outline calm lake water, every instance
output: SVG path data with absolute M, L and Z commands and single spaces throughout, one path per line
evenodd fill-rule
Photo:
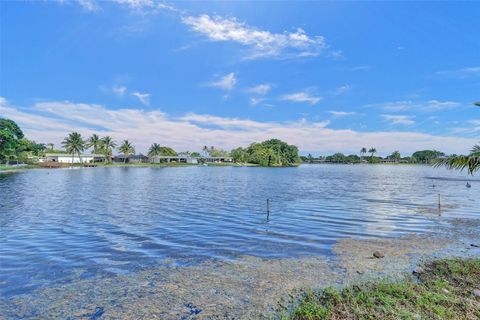
M 271 258 L 310 255 L 328 255 L 336 240 L 346 237 L 395 237 L 411 232 L 428 232 L 432 225 L 443 222 L 445 217 L 480 217 L 480 181 L 461 173 L 423 166 L 343 165 L 304 165 L 296 168 L 196 167 L 164 168 L 100 168 L 36 170 L 0 175 L 0 296 L 4 298 L 31 292 L 34 288 L 66 283 L 80 270 L 83 277 L 128 273 L 155 265 L 168 258 L 185 263 L 194 263 L 207 258 L 234 259 L 242 254 Z M 444 209 L 440 218 L 437 209 L 439 192 Z M 270 214 L 267 219 L 267 198 L 271 199 Z M 468 179 L 472 187 L 468 189 L 464 186 Z

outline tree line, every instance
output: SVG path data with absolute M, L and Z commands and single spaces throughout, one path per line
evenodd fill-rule
M 119 146 L 111 136 L 100 137 L 95 133 L 85 140 L 79 132 L 71 132 L 62 142 L 63 150 L 54 150 L 52 144 L 39 143 L 26 139 L 20 127 L 12 120 L 0 118 L 0 160 L 7 162 L 14 160 L 28 162 L 30 156 L 41 156 L 48 152 L 57 153 L 64 152 L 70 154 L 73 158 L 77 155 L 81 159 L 82 152 L 90 148 L 93 153 L 102 155 L 107 162 L 112 162 L 113 152 L 116 148 L 123 156 L 123 161 L 127 162 L 130 156 L 135 154 L 135 146 L 128 140 L 124 140 Z M 375 163 L 380 162 L 382 158 L 374 156 L 377 152 L 375 147 L 360 149 L 359 155 L 346 155 L 339 153 L 324 157 L 299 156 L 298 148 L 278 139 L 272 139 L 259 143 L 253 143 L 245 148 L 241 147 L 234 149 L 229 152 L 222 149 L 204 146 L 201 152 L 185 152 L 180 154 L 193 157 L 232 157 L 234 162 L 256 164 L 262 166 L 289 166 L 296 165 L 302 162 L 309 162 L 324 161 L 336 163 L 355 163 L 364 162 Z M 412 163 L 422 163 L 462 170 L 466 168 L 471 175 L 480 169 L 480 145 L 474 145 L 468 155 L 447 155 L 442 152 L 434 150 L 423 150 L 415 152 L 409 157 L 401 157 L 400 151 L 394 151 L 387 159 Z M 148 157 L 163 156 L 178 156 L 177 152 L 170 147 L 162 146 L 157 143 L 153 143 L 148 150 Z

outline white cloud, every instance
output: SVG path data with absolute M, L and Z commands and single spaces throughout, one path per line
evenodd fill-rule
M 115 86 L 112 88 L 112 92 L 116 95 L 120 97 L 123 97 L 127 90 L 127 87 L 123 86 Z
M 444 70 L 436 72 L 436 75 L 449 77 L 464 78 L 478 76 L 480 76 L 480 66 L 476 66 L 474 67 L 467 67 L 456 69 Z
M 412 125 L 416 123 L 415 122 L 413 119 L 413 117 L 405 115 L 394 115 L 384 114 L 382 115 L 381 115 L 384 120 L 389 122 L 392 124 L 408 125 Z
M 254 94 L 263 95 L 267 94 L 271 89 L 271 85 L 269 84 L 259 84 L 259 85 L 249 88 L 247 91 Z
M 206 14 L 198 16 L 186 16 L 182 18 L 182 22 L 187 25 L 193 30 L 205 36 L 212 41 L 229 41 L 238 43 L 250 49 L 250 52 L 247 58 L 251 59 L 267 57 L 274 57 L 282 55 L 299 56 L 317 56 L 326 46 L 325 39 L 321 36 L 308 36 L 303 29 L 298 29 L 294 32 L 274 33 L 249 26 L 235 18 L 225 18 L 218 16 L 212 17 Z
M 208 83 L 209 86 L 216 87 L 226 91 L 229 91 L 233 89 L 236 84 L 237 80 L 234 73 L 233 72 L 226 75 L 219 79 L 219 80 Z
M 323 98 L 318 96 L 313 96 L 306 92 L 298 92 L 296 93 L 295 93 L 284 95 L 280 98 L 281 100 L 295 102 L 305 102 L 314 105 L 316 104 Z
M 262 98 L 251 97 L 253 98 L 250 98 L 250 104 L 253 106 L 255 106 L 263 102 L 264 101 L 266 100 Z
M 96 2 L 92 0 L 76 0 L 76 1 L 81 7 L 87 11 L 94 12 L 99 10 L 100 8 Z
M 357 112 L 352 112 L 336 111 L 329 111 L 329 113 L 336 117 L 342 117 L 346 116 L 355 115 L 356 113 Z
M 426 107 L 431 110 L 436 111 L 434 110 L 439 110 L 453 108 L 460 106 L 461 104 L 457 102 L 451 101 L 445 101 L 431 100 L 427 102 Z
M 341 86 L 336 88 L 333 93 L 335 95 L 340 95 L 351 90 L 351 86 L 349 85 L 343 85 Z
M 437 136 L 423 133 L 399 131 L 385 132 L 360 132 L 344 129 L 328 129 L 328 121 L 312 122 L 302 120 L 290 122 L 264 122 L 245 119 L 229 118 L 191 113 L 179 118 L 173 118 L 162 112 L 127 108 L 111 110 L 101 105 L 75 103 L 66 101 L 38 103 L 26 109 L 9 105 L 6 100 L 0 98 L 0 115 L 18 122 L 28 138 L 41 142 L 59 144 L 69 132 L 77 131 L 86 136 L 96 133 L 102 135 L 110 135 L 118 141 L 125 139 L 131 139 L 139 152 L 145 152 L 152 143 L 159 142 L 179 150 L 199 150 L 204 144 L 213 145 L 226 149 L 248 145 L 255 141 L 261 141 L 271 138 L 278 138 L 299 146 L 300 150 L 306 150 L 328 152 L 355 152 L 360 147 L 372 141 L 379 152 L 390 152 L 393 148 L 405 153 L 423 149 L 435 149 L 450 153 L 466 153 L 479 140 L 452 136 Z M 93 127 L 101 129 L 93 131 Z
M 101 8 L 95 0 L 70 0 L 72 1 L 64 0 L 55 0 L 51 2 L 55 2 L 62 5 L 65 4 L 70 4 L 74 3 L 78 4 L 81 8 L 85 10 L 85 11 L 94 12 L 98 11 Z
M 138 98 L 138 99 L 141 103 L 145 105 L 149 105 L 150 94 L 147 93 L 133 92 L 132 95 Z
M 161 10 L 167 10 L 175 12 L 180 11 L 174 6 L 165 2 L 156 0 L 112 0 L 112 2 L 122 5 L 126 6 L 136 12 L 143 14 L 157 14 Z
M 453 108 L 461 106 L 461 103 L 453 101 L 441 101 L 437 100 L 421 101 L 416 101 L 406 100 L 404 101 L 400 101 L 383 103 L 374 105 L 375 107 L 379 107 L 387 111 L 403 111 L 413 109 L 420 111 L 429 112 L 439 111 L 440 110 Z

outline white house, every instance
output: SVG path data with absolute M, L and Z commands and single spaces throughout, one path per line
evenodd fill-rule
M 42 158 L 41 162 L 48 162 L 71 163 L 85 163 L 98 162 L 103 160 L 104 156 L 103 155 L 95 154 L 83 154 L 79 156 L 77 153 L 72 159 L 72 154 L 49 154 L 47 153 L 43 159 Z

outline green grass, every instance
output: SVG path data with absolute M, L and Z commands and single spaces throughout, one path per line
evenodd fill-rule
M 17 166 L 7 165 L 0 165 L 0 171 L 14 171 L 28 169 L 37 168 L 37 166 L 35 165 Z
M 329 288 L 319 291 L 305 291 L 300 298 L 299 305 L 288 315 L 281 318 L 295 320 L 306 319 L 310 320 L 323 319 L 426 319 L 480 319 L 480 301 L 475 299 L 472 294 L 473 289 L 480 289 L 480 259 L 447 259 L 434 261 L 423 266 L 425 272 L 416 277 L 406 275 L 404 281 L 394 282 L 381 281 L 337 289 Z

